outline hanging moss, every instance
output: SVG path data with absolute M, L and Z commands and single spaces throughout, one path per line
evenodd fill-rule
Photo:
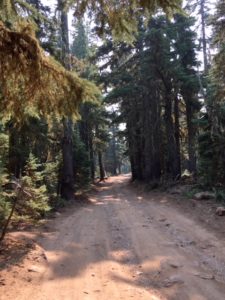
M 76 73 L 65 70 L 61 65 L 48 55 L 41 48 L 38 41 L 35 37 L 31 23 L 27 22 L 19 22 L 17 25 L 18 31 L 8 30 L 3 23 L 0 23 L 0 92 L 1 94 L 0 107 L 1 112 L 4 113 L 4 117 L 8 117 L 12 116 L 18 120 L 22 120 L 31 107 L 40 114 L 44 115 L 48 115 L 54 112 L 55 114 L 68 116 L 77 118 L 78 114 L 78 107 L 81 102 L 87 99 L 94 100 L 99 91 L 95 85 L 86 80 L 79 78 Z

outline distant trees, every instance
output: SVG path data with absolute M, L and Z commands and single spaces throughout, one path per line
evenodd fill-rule
M 204 75 L 206 75 L 210 66 L 210 42 L 209 33 L 206 33 L 209 31 L 210 15 L 212 15 L 211 11 L 214 3 L 210 0 L 192 0 L 187 3 L 188 12 L 195 15 L 197 19 L 195 25 L 196 31 L 199 31 L 199 43 L 202 54 L 203 62 Z
M 126 139 L 126 134 L 123 128 L 119 129 L 120 125 L 118 123 L 118 117 L 120 120 L 120 114 L 119 116 L 118 112 L 112 111 L 114 112 L 110 114 L 110 118 L 111 122 L 109 129 L 109 141 L 106 149 L 105 158 L 105 165 L 107 173 L 107 174 L 115 176 L 124 173 L 128 173 L 130 172 L 130 168 L 129 159 L 127 153 L 128 147 Z
M 123 44 L 113 45 L 110 40 L 99 50 L 99 56 L 103 61 L 107 54 L 109 58 L 104 67 L 110 66 L 112 72 L 105 70 L 102 74 L 102 79 L 112 89 L 107 96 L 108 102 L 117 103 L 122 113 L 121 119 L 126 121 L 127 128 L 126 133 L 133 178 L 150 182 L 157 182 L 163 179 L 177 180 L 181 175 L 181 170 L 187 168 L 191 173 L 196 173 L 196 136 L 197 132 L 194 123 L 201 106 L 198 99 L 199 85 L 196 68 L 198 63 L 196 57 L 195 34 L 191 29 L 194 19 L 180 15 L 176 15 L 173 22 L 169 22 L 165 17 L 161 16 L 153 18 L 146 29 L 140 22 L 138 36 L 134 47 Z

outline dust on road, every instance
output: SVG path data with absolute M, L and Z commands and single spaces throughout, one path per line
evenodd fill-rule
M 195 221 L 179 213 L 177 209 L 167 204 L 166 196 L 155 193 L 145 194 L 136 192 L 128 185 L 129 178 L 125 176 L 111 177 L 107 182 L 102 184 L 91 196 L 90 204 L 79 207 L 75 206 L 58 217 L 48 225 L 48 230 L 42 233 L 38 240 L 42 253 L 46 258 L 46 262 L 26 261 L 25 268 L 31 263 L 30 270 L 35 267 L 33 279 L 31 271 L 29 274 L 30 278 L 27 283 L 26 278 L 18 279 L 14 276 L 13 285 L 0 287 L 0 300 L 7 300 L 15 299 L 22 300 L 117 300 L 121 299 L 154 300 L 225 300 L 225 243 L 221 241 Z

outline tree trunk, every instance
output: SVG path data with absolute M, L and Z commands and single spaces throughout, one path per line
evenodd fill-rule
M 73 148 L 73 126 L 71 121 L 65 118 L 64 123 L 64 135 L 62 143 L 62 147 L 63 165 L 62 169 L 61 190 L 61 197 L 67 200 L 70 200 L 74 198 L 74 169 Z
M 28 142 L 27 129 L 22 126 L 21 128 L 10 126 L 8 131 L 9 135 L 9 152 L 8 169 L 9 173 L 17 178 L 19 178 L 20 177 L 26 163 L 26 161 L 28 157 L 31 150 L 31 143 Z
M 141 117 L 139 112 L 140 106 L 140 105 L 137 100 L 134 99 L 132 103 L 126 103 L 127 107 L 129 107 L 129 111 L 127 115 L 127 130 L 128 134 L 129 154 L 131 164 L 132 180 L 143 180 L 143 144 L 142 133 L 143 129 L 141 127 L 141 123 L 142 123 L 140 119 Z
M 141 137 L 141 129 L 135 120 L 134 118 L 133 123 L 135 124 L 136 122 L 136 126 L 130 128 L 130 140 L 129 144 L 130 146 L 130 150 L 129 148 L 132 164 L 132 170 L 133 180 L 137 179 L 138 180 L 143 180 L 143 155 L 142 151 L 143 147 L 142 143 L 143 141 Z
M 196 174 L 196 158 L 195 147 L 196 137 L 196 129 L 192 121 L 193 119 L 193 110 L 190 101 L 190 99 L 189 99 L 185 101 L 186 107 L 186 118 L 187 122 L 188 138 L 188 154 L 189 158 L 188 167 L 189 172 Z
M 90 127 L 88 123 L 89 109 L 86 105 L 87 104 L 82 104 L 80 110 L 81 119 L 79 123 L 79 131 L 81 139 L 81 140 L 85 146 L 86 151 L 89 152 L 89 129 L 90 131 L 89 127 Z
M 144 121 L 143 128 L 144 141 L 145 139 L 143 153 L 144 151 L 144 180 L 148 182 L 153 181 L 159 181 L 161 174 L 160 151 L 160 126 L 159 121 L 160 115 L 159 100 L 154 93 L 145 97 L 143 111 L 143 117 Z
M 171 92 L 167 90 L 166 94 L 165 113 L 165 125 L 166 129 L 167 147 L 167 162 L 166 171 L 169 176 L 170 177 L 174 180 L 179 178 L 181 174 L 180 161 L 180 154 L 178 151 L 175 136 L 173 120 L 172 115 L 172 102 L 173 96 Z
M 119 175 L 122 174 L 122 165 L 120 161 L 119 160 L 118 167 L 118 171 Z
M 202 40 L 203 49 L 203 53 L 204 71 L 206 75 L 208 71 L 208 65 L 207 48 L 206 32 L 206 28 L 205 11 L 205 0 L 200 0 L 200 8 L 201 22 Z
M 0 237 L 0 244 L 3 241 L 7 232 L 8 227 L 13 215 L 17 204 L 21 197 L 23 193 L 23 191 L 24 191 L 22 186 L 17 186 L 16 188 L 18 189 L 17 193 L 14 199 L 13 204 L 11 208 L 11 210 L 7 219 L 6 220 L 5 224 L 3 226 L 2 231 Z
M 95 178 L 95 158 L 93 146 L 93 138 L 91 130 L 89 133 L 89 146 L 90 164 L 91 176 L 92 182 Z
M 180 149 L 180 129 L 179 112 L 179 100 L 177 95 L 175 96 L 174 105 L 174 117 L 175 121 L 174 122 L 174 133 L 176 142 L 176 146 L 177 156 L 179 166 L 181 166 Z M 181 167 L 179 167 L 180 171 L 179 171 L 181 174 Z
M 64 136 L 62 142 L 63 168 L 62 166 L 61 192 L 61 195 L 64 199 L 69 200 L 74 199 L 74 169 L 73 146 L 73 125 L 71 120 L 67 118 L 63 121 L 64 131 Z M 70 69 L 69 56 L 69 46 L 68 23 L 68 18 L 66 10 L 66 0 L 58 0 L 59 7 L 61 14 L 61 23 L 62 45 L 62 61 L 65 68 Z
M 116 129 L 115 131 L 115 126 L 113 123 L 112 128 L 112 156 L 113 160 L 112 173 L 113 175 L 117 175 L 117 160 L 116 149 L 116 144 L 115 133 Z
M 13 204 L 9 215 L 4 225 L 3 226 L 2 231 L 0 237 L 0 244 L 3 241 L 5 236 L 7 232 L 8 227 L 14 213 L 18 199 L 19 198 L 15 198 Z
M 104 181 L 105 177 L 107 176 L 105 176 L 105 172 L 102 156 L 102 152 L 100 151 L 98 151 L 98 155 L 99 169 L 100 177 L 100 181 Z

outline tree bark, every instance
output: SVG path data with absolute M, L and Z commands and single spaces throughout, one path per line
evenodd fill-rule
M 177 160 L 178 158 L 179 171 L 181 175 L 181 166 L 180 149 L 180 129 L 179 112 L 179 100 L 177 95 L 176 94 L 174 101 L 174 120 L 175 118 L 174 125 L 174 134 L 176 142 Z
M 165 117 L 164 115 L 165 121 L 166 132 L 167 142 L 167 162 L 166 171 L 170 178 L 174 180 L 179 178 L 181 174 L 180 161 L 180 154 L 178 151 L 175 137 L 173 120 L 172 115 L 172 108 L 173 96 L 171 92 L 167 90 L 166 94 L 165 113 Z
M 93 144 L 93 134 L 90 130 L 89 132 L 89 147 L 90 163 L 91 176 L 92 182 L 95 178 L 95 158 Z
M 190 102 L 190 98 L 185 101 L 186 107 L 186 118 L 187 122 L 188 138 L 188 154 L 189 158 L 188 167 L 189 172 L 196 174 L 196 155 L 195 151 L 196 133 L 196 129 L 193 123 L 193 110 Z
M 104 180 L 106 176 L 103 162 L 102 153 L 101 151 L 98 151 L 98 155 L 99 169 L 100 177 L 100 181 L 104 181 Z
M 144 158 L 143 151 L 143 138 L 142 134 L 143 132 L 143 128 L 142 124 L 143 120 L 141 120 L 142 116 L 141 117 L 140 111 L 141 107 L 139 99 L 132 99 L 131 103 L 128 102 L 124 103 L 126 105 L 126 109 L 128 109 L 127 118 L 127 127 L 129 151 L 129 155 L 131 164 L 132 180 L 143 180 L 143 167 L 144 163 L 143 162 Z
M 86 151 L 89 152 L 89 132 L 90 128 L 88 120 L 89 114 L 89 108 L 85 105 L 87 104 L 82 104 L 80 110 L 81 119 L 79 123 L 79 128 L 80 136 L 82 141 L 85 146 Z
M 144 153 L 144 180 L 148 182 L 155 181 L 159 181 L 161 174 L 160 151 L 160 126 L 159 122 L 160 116 L 160 111 L 159 104 L 160 102 L 155 93 L 150 95 L 146 95 L 144 102 L 143 113 L 144 120 L 143 133 L 145 142 L 143 151 Z
M 62 147 L 63 165 L 62 169 L 61 190 L 61 197 L 67 200 L 70 200 L 74 198 L 74 167 L 73 146 L 73 126 L 71 120 L 67 119 L 65 119 L 63 123 L 64 127 L 64 136 L 62 142 Z
M 74 169 L 73 146 L 73 124 L 71 120 L 67 118 L 63 122 L 64 131 L 64 135 L 62 141 L 62 145 L 63 165 L 62 169 L 61 190 L 61 195 L 64 199 L 69 200 L 74 199 Z M 58 0 L 59 7 L 61 14 L 61 25 L 62 47 L 62 61 L 65 68 L 70 69 L 69 56 L 69 45 L 68 22 L 68 18 L 66 8 L 66 0 Z
M 112 173 L 113 175 L 117 175 L 117 160 L 116 149 L 116 144 L 115 133 L 116 129 L 115 131 L 115 126 L 113 123 L 112 128 L 112 156 L 113 160 Z
M 207 48 L 206 32 L 206 28 L 205 11 L 205 0 L 200 0 L 200 6 L 201 24 L 202 37 L 203 53 L 204 71 L 206 75 L 208 72 L 208 65 Z

